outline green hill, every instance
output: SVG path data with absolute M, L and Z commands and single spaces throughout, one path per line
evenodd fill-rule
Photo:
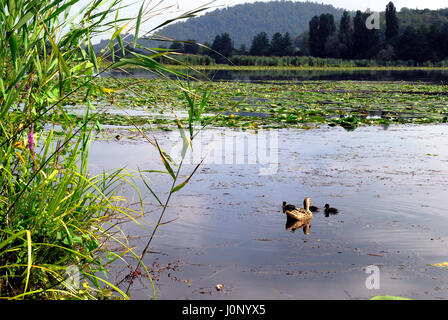
M 332 6 L 310 2 L 275 1 L 273 2 L 259 2 L 238 5 L 222 9 L 217 9 L 202 16 L 190 19 L 170 25 L 158 31 L 159 35 L 178 40 L 195 40 L 200 43 L 207 42 L 211 44 L 217 35 L 227 32 L 233 40 L 236 50 L 243 44 L 249 49 L 254 36 L 265 31 L 270 39 L 275 32 L 285 33 L 289 32 L 291 39 L 295 40 L 295 46 L 302 47 L 302 41 L 306 40 L 309 27 L 309 23 L 313 16 L 329 13 L 333 14 L 337 29 L 343 10 Z M 435 10 L 426 9 L 422 10 L 403 8 L 397 14 L 401 34 L 409 26 L 418 29 L 422 27 L 430 28 L 433 24 L 438 28 L 448 22 L 448 8 Z M 154 47 L 163 46 L 168 47 L 171 43 L 152 41 L 148 39 L 139 39 L 138 43 L 143 47 Z M 380 39 L 384 39 L 385 23 L 384 10 L 381 15 Z M 108 45 L 108 40 L 103 40 L 94 46 L 97 53 Z M 125 44 L 133 42 L 133 35 L 127 35 Z M 132 49 L 130 45 L 127 50 L 147 53 L 139 49 Z M 118 45 L 116 43 L 116 55 L 121 56 Z M 352 24 L 355 12 L 349 12 L 352 18 Z
M 412 26 L 417 28 L 423 24 L 427 25 L 434 24 L 440 26 L 448 22 L 448 8 L 435 10 L 423 9 L 425 10 L 402 8 L 397 14 L 400 24 L 400 28 L 404 29 L 408 26 Z
M 343 9 L 338 9 L 330 5 L 321 4 L 309 2 L 275 1 L 273 2 L 258 2 L 247 4 L 243 4 L 213 11 L 199 17 L 189 19 L 183 22 L 179 22 L 168 26 L 159 31 L 158 34 L 174 39 L 183 40 L 193 39 L 201 43 L 207 42 L 211 43 L 217 34 L 228 32 L 234 42 L 234 46 L 238 48 L 243 44 L 250 46 L 252 40 L 255 35 L 261 32 L 266 32 L 270 38 L 274 33 L 279 32 L 283 34 L 288 31 L 293 39 L 308 29 L 309 22 L 314 15 L 319 15 L 323 13 L 332 13 L 337 21 L 342 14 Z

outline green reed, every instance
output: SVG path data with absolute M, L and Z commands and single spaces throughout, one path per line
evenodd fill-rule
M 94 0 L 83 6 L 80 0 L 0 0 L 0 134 L 0 299 L 83 299 L 130 298 L 107 278 L 108 265 L 130 253 L 141 263 L 140 256 L 132 250 L 121 236 L 118 220 L 122 218 L 135 221 L 145 213 L 136 181 L 142 174 L 129 172 L 122 168 L 92 176 L 87 170 L 89 145 L 96 116 L 90 113 L 92 99 L 99 94 L 109 94 L 114 91 L 94 83 L 104 60 L 115 61 L 115 43 L 119 44 L 119 50 L 126 51 L 124 32 L 134 31 L 134 37 L 138 39 L 141 22 L 154 15 L 154 6 L 143 0 L 138 15 L 132 20 L 119 18 L 118 12 L 122 6 L 121 0 Z M 131 57 L 108 65 L 106 69 L 129 65 L 137 66 L 156 72 L 172 72 L 154 59 L 166 54 L 150 50 L 148 55 L 139 55 L 130 53 Z M 66 100 L 74 94 L 83 91 L 84 119 L 75 123 L 62 108 Z M 91 39 L 108 32 L 112 34 L 108 51 L 102 56 L 96 56 Z M 135 206 L 118 193 L 124 185 L 135 190 L 139 198 Z M 160 25 L 195 15 L 206 7 L 202 7 L 166 21 Z M 51 128 L 53 119 L 57 119 L 61 127 L 58 139 Z M 155 143 L 167 170 L 171 168 L 166 156 Z M 112 241 L 124 248 L 117 253 L 108 249 Z M 77 270 L 77 278 L 73 277 L 67 272 L 70 266 Z M 159 6 L 158 12 L 164 12 Z

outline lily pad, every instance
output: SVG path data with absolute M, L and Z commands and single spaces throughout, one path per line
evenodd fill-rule
M 444 263 L 429 264 L 429 266 L 444 267 L 448 267 L 448 262 L 442 262 Z
M 414 299 L 404 297 L 388 295 L 380 295 L 378 296 L 373 297 L 369 300 L 412 300 Z

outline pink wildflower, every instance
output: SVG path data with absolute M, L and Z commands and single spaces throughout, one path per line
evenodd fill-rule
M 28 139 L 28 148 L 30 149 L 31 153 L 33 156 L 34 158 L 34 131 L 32 127 L 31 126 L 30 134 L 29 132 Z
M 37 165 L 35 159 L 36 161 L 34 150 L 34 132 L 33 127 L 31 127 L 30 132 L 28 136 L 28 147 L 31 153 L 33 160 L 33 168 L 36 172 L 37 168 Z

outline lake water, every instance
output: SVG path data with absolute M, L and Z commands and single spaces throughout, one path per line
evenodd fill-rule
M 272 70 L 267 69 L 263 70 L 211 70 L 203 71 L 207 79 L 214 81 L 244 81 L 249 82 L 272 81 L 282 81 L 286 80 L 290 81 L 331 80 L 337 81 L 341 80 L 376 81 L 418 81 L 436 83 L 448 83 L 448 70 L 444 69 L 398 70 L 352 70 L 348 69 L 342 70 L 302 70 L 298 69 L 280 70 Z M 158 76 L 143 70 L 134 69 L 126 72 L 116 71 L 107 72 L 102 76 L 125 77 L 150 78 L 155 78 Z
M 208 129 L 197 138 L 203 149 L 198 151 L 205 160 L 186 187 L 174 194 L 162 221 L 176 220 L 160 227 L 144 260 L 145 264 L 154 270 L 157 299 L 367 299 L 375 295 L 388 294 L 421 299 L 448 299 L 448 270 L 428 265 L 448 261 L 448 125 L 393 125 L 386 127 L 361 127 L 352 132 L 326 125 L 312 130 L 284 129 L 257 134 L 227 129 Z M 121 141 L 94 141 L 91 147 L 90 168 L 92 172 L 125 166 L 129 169 L 162 170 L 163 166 L 154 147 L 140 139 L 131 139 L 126 136 Z M 123 226 L 138 254 L 144 248 L 160 211 L 152 195 L 141 185 L 145 203 L 144 229 L 132 223 Z M 310 197 L 313 204 L 320 207 L 320 212 L 314 214 L 308 236 L 299 228 L 295 232 L 286 229 L 286 218 L 281 209 L 282 200 L 301 206 L 304 197 Z M 133 299 L 153 298 L 153 291 L 148 278 L 135 279 L 131 292 Z M 165 132 L 159 131 L 156 136 L 167 153 L 175 151 L 179 135 L 177 131 Z M 152 184 L 163 202 L 172 181 L 165 175 L 151 175 Z M 371 265 L 379 268 L 379 289 L 369 289 L 365 282 L 369 276 L 365 270 Z M 112 281 L 119 282 L 130 270 L 117 266 L 113 268 Z M 193 158 L 183 168 L 181 182 L 193 170 L 198 160 Z M 325 216 L 322 209 L 325 202 L 339 209 L 339 214 Z M 239 157 L 225 159 L 227 145 L 234 145 Z M 251 150 L 249 146 L 254 140 L 258 148 Z M 223 290 L 217 291 L 216 284 L 224 284 Z M 272 152 L 260 156 L 265 147 Z

